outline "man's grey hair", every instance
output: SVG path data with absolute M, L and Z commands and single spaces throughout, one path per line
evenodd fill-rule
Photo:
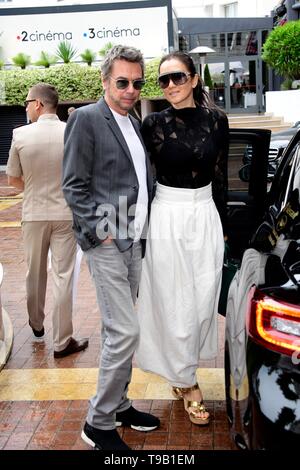
M 117 45 L 108 50 L 103 61 L 101 65 L 101 69 L 102 77 L 105 80 L 110 76 L 113 64 L 116 60 L 124 60 L 133 63 L 137 63 L 141 66 L 143 78 L 144 74 L 145 66 L 143 56 L 140 50 L 133 47 L 120 45 Z

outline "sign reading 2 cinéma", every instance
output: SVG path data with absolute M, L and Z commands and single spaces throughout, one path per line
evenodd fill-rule
M 54 55 L 60 41 L 68 41 L 77 49 L 78 55 L 88 48 L 97 53 L 108 43 L 129 45 L 139 48 L 146 58 L 158 57 L 168 50 L 168 14 L 166 5 L 159 7 L 98 11 L 78 11 L 55 13 L 14 14 L 0 17 L 1 21 L 1 58 L 6 63 L 12 63 L 11 58 L 20 52 L 30 55 L 32 62 L 39 59 L 41 50 Z

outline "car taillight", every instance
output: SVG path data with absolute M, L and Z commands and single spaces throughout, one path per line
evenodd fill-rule
M 300 352 L 300 307 L 268 297 L 258 290 L 256 290 L 250 301 L 250 307 L 248 311 L 247 326 L 249 336 L 256 342 L 267 348 L 287 355 L 291 355 L 295 352 Z

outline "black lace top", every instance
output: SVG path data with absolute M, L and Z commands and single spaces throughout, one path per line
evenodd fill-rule
M 227 168 L 228 146 L 229 141 L 228 122 L 226 115 L 217 110 L 211 110 L 201 107 L 177 109 L 170 107 L 165 110 L 148 115 L 143 122 L 141 129 L 144 141 L 155 169 L 157 181 L 163 185 L 184 188 L 197 188 L 205 186 L 212 182 L 213 197 L 222 221 L 224 233 L 226 233 Z

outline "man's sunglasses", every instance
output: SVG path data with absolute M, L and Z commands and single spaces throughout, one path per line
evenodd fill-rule
M 170 82 L 171 79 L 173 83 L 175 86 L 186 84 L 188 80 L 188 78 L 191 74 L 192 73 L 184 72 L 170 72 L 172 73 L 167 73 L 163 74 L 158 77 L 158 83 L 160 87 L 160 88 L 164 89 L 168 87 Z
M 37 101 L 37 99 L 27 99 L 29 100 L 25 100 L 24 105 L 25 108 L 27 108 L 28 104 L 31 102 Z M 44 106 L 42 102 L 40 102 L 41 106 Z
M 120 78 L 116 79 L 114 77 L 110 76 L 111 79 L 115 81 L 117 89 L 122 90 L 124 90 L 129 87 L 129 84 L 132 83 L 134 89 L 137 90 L 141 90 L 142 88 L 145 84 L 145 80 L 143 79 L 138 79 L 130 81 L 130 80 L 124 78 Z

